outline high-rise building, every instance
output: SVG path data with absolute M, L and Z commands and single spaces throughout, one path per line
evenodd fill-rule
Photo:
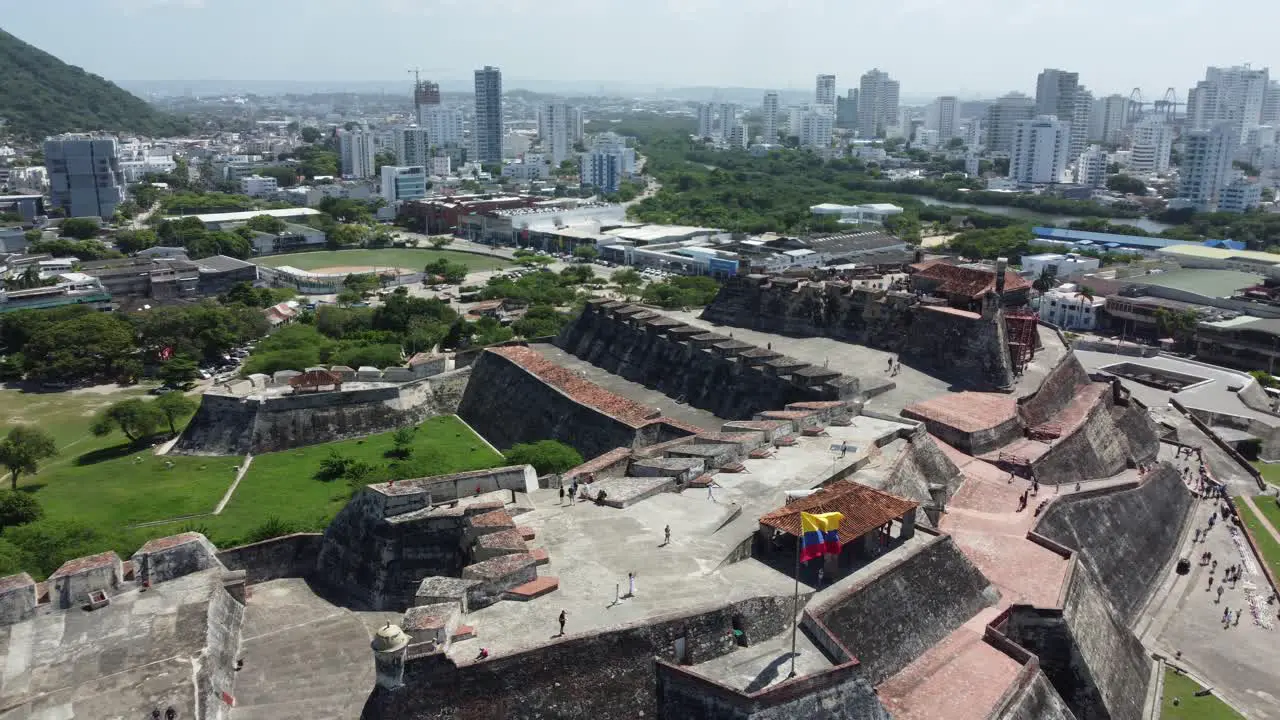
M 1045 184 L 1061 182 L 1068 163 L 1070 142 L 1070 124 L 1050 115 L 1041 115 L 1033 119 L 1020 121 L 1015 128 L 1010 160 L 1009 177 L 1021 184 Z
M 539 134 L 544 154 L 553 165 L 557 166 L 571 155 L 573 142 L 570 128 L 571 120 L 570 108 L 563 102 L 553 102 L 542 105 L 539 115 Z
M 816 80 L 815 103 L 819 105 L 827 105 L 834 106 L 836 101 L 835 85 L 836 75 L 824 74 L 818 74 Z
M 1280 81 L 1270 80 L 1267 87 L 1263 102 L 1263 107 L 1260 122 L 1263 124 L 1275 126 L 1280 124 Z
M 625 139 L 613 133 L 602 133 L 594 138 L 590 150 L 580 158 L 580 180 L 582 184 L 595 187 L 602 193 L 616 193 L 623 178 L 635 170 L 635 150 L 626 146 Z
M 1069 130 L 1070 138 L 1070 146 L 1069 157 L 1078 157 L 1087 148 L 1094 99 L 1091 92 L 1080 86 L 1077 92 L 1072 116 L 1069 121 L 1071 126 Z
M 1227 212 L 1242 213 L 1258 207 L 1261 202 L 1261 184 L 1255 180 L 1253 180 L 1240 176 L 1235 178 L 1220 191 L 1217 207 L 1217 212 Z
M 1129 99 L 1123 95 L 1114 94 L 1095 100 L 1089 123 L 1089 140 L 1114 145 L 1120 144 L 1123 138 L 1126 124 L 1129 116 L 1130 106 Z
M 877 137 L 885 133 L 888 128 L 894 126 L 898 119 L 899 107 L 899 83 L 891 79 L 888 74 L 877 69 L 873 69 L 861 76 L 859 89 L 858 116 L 859 134 L 865 138 Z
M 431 144 L 428 130 L 424 127 L 414 126 L 396 128 L 393 140 L 393 147 L 399 166 L 425 166 L 429 161 Z
M 835 127 L 843 129 L 854 130 L 858 129 L 858 113 L 859 89 L 853 88 L 848 90 L 846 97 L 836 97 L 836 112 Z
M 813 149 L 826 149 L 831 147 L 834 122 L 834 118 L 830 113 L 819 110 L 812 110 L 803 114 L 800 120 L 800 125 L 798 133 L 801 147 Z
M 731 103 L 721 103 L 719 106 L 717 130 L 717 138 L 723 142 L 727 142 L 733 127 L 738 122 L 738 105 Z
M 762 139 L 764 143 L 771 144 L 777 142 L 778 131 L 779 97 L 776 92 L 768 92 L 764 95 L 762 109 Z
M 367 178 L 375 176 L 375 150 L 373 133 L 363 130 L 338 130 L 339 148 L 341 163 L 341 172 L 344 177 Z
M 1107 155 L 1098 145 L 1092 145 L 1077 158 L 1075 170 L 1075 183 L 1090 187 L 1099 188 L 1104 186 L 1106 177 Z
M 502 100 L 502 83 L 500 70 L 492 65 L 475 71 L 474 85 L 475 89 L 475 114 L 473 130 L 477 160 L 482 163 L 501 163 L 503 156 L 503 144 L 504 130 Z
M 460 146 L 464 140 L 464 117 L 461 109 L 438 106 L 426 109 L 426 126 L 430 145 L 435 148 Z
M 953 96 L 939 96 L 928 111 L 926 127 L 937 132 L 938 142 L 944 144 L 956 135 L 958 129 L 957 118 L 957 98 Z
M 1061 121 L 1070 123 L 1075 114 L 1076 98 L 1079 87 L 1078 73 L 1064 71 L 1056 69 L 1044 69 L 1037 78 L 1036 103 L 1036 116 L 1053 115 Z
M 741 122 L 735 122 L 731 127 L 725 142 L 731 149 L 746 149 L 749 143 L 748 130 L 746 125 Z
M 986 132 L 981 118 L 975 117 L 969 119 L 967 123 L 963 128 L 963 137 L 967 148 L 973 153 L 979 152 L 986 147 Z
M 440 105 L 441 99 L 440 89 L 437 83 L 429 81 L 415 81 L 414 95 L 415 113 L 417 124 L 421 127 L 426 127 L 425 117 L 428 110 L 433 107 Z
M 1209 129 L 1190 130 L 1184 134 L 1183 139 L 1185 150 L 1180 168 L 1180 180 L 1178 197 L 1199 211 L 1210 212 L 1216 209 L 1220 192 L 1228 183 L 1232 166 L 1233 153 L 1238 144 L 1234 134 L 1234 122 L 1223 121 Z
M 44 143 L 45 168 L 49 179 L 52 204 L 62 209 L 67 217 L 89 217 L 110 218 L 125 198 L 125 179 L 120 165 L 118 144 L 116 138 L 83 134 L 64 134 L 46 139 Z
M 397 166 L 385 165 L 380 169 L 381 181 L 381 195 L 388 204 L 393 204 L 397 202 L 420 199 L 426 196 L 426 171 L 424 166 Z
M 1139 122 L 1133 129 L 1133 138 L 1130 151 L 1129 169 L 1135 172 L 1146 173 L 1163 173 L 1169 170 L 1171 153 L 1174 135 L 1172 126 L 1164 122 L 1162 118 L 1152 117 Z
M 584 127 L 585 123 L 582 109 L 578 107 L 570 107 L 568 113 L 568 126 L 570 141 L 574 143 L 581 142 L 584 138 Z
M 697 137 L 704 139 L 708 139 L 714 137 L 715 131 L 714 123 L 715 119 L 715 106 L 710 103 L 703 103 L 698 106 L 698 124 Z
M 994 152 L 1008 152 L 1012 150 L 1015 133 L 1018 123 L 1036 117 L 1036 102 L 1028 96 L 1014 92 L 1001 97 L 992 105 L 988 107 L 985 125 L 987 150 Z
M 1189 92 L 1187 110 L 1188 124 L 1191 129 L 1209 129 L 1224 121 L 1229 125 L 1237 142 L 1243 144 L 1247 139 L 1248 131 L 1262 122 L 1267 91 L 1270 87 L 1269 72 L 1266 68 L 1255 70 L 1247 66 L 1235 66 L 1226 68 L 1212 67 L 1207 68 L 1205 80 L 1201 81 Z

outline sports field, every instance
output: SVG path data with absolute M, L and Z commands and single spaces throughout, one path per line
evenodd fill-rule
M 343 268 L 403 268 L 413 272 L 421 272 L 427 264 L 442 259 L 452 262 L 465 264 L 473 271 L 498 269 L 511 266 L 511 263 L 501 258 L 446 250 L 441 251 L 392 248 L 392 249 L 321 251 L 275 255 L 252 260 L 257 264 L 269 267 L 290 266 L 309 271 Z

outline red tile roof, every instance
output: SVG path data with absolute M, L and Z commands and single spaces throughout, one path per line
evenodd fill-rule
M 636 428 L 647 425 L 658 418 L 660 414 L 658 410 L 633 401 L 611 392 L 548 360 L 535 351 L 523 346 L 504 346 L 486 350 L 502 356 L 564 393 L 576 402 L 583 404 Z
M 904 417 L 927 422 L 936 422 L 963 432 L 974 432 L 994 427 L 1015 418 L 1017 414 L 1017 399 L 1010 395 L 964 391 L 957 393 L 950 393 L 908 406 L 901 413 Z
M 929 262 L 911 266 L 915 271 L 914 277 L 926 278 L 939 282 L 936 291 L 942 294 L 961 296 L 976 300 L 986 293 L 995 289 L 995 270 L 984 270 L 947 264 L 942 262 Z M 1031 283 L 1015 273 L 1005 270 L 1005 292 L 1013 292 L 1031 289 Z
M 919 503 L 884 492 L 852 481 L 842 480 L 827 486 L 808 496 L 797 500 L 760 518 L 760 523 L 798 537 L 801 533 L 800 512 L 814 513 L 839 512 L 844 515 L 838 533 L 842 546 L 895 519 L 918 507 Z
M 121 561 L 114 551 L 108 551 L 100 554 L 69 560 L 57 569 L 48 579 L 52 579 L 79 573 L 92 569 L 114 566 Z

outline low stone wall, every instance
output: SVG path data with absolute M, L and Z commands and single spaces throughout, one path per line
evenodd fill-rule
M 861 660 L 864 677 L 873 685 L 877 685 L 898 672 L 981 610 L 997 601 L 998 592 L 956 546 L 950 536 L 938 536 L 914 552 L 894 562 L 812 612 L 853 655 Z
M 1125 436 L 1115 424 L 1109 405 L 1101 398 L 1089 410 L 1085 421 L 1077 430 L 1056 441 L 1044 455 L 1032 462 L 1031 467 L 1035 477 L 1045 484 L 1075 483 L 1080 480 L 1110 477 L 1123 471 L 1128 465 L 1130 454 Z
M 470 717 L 512 720 L 633 720 L 638 717 L 657 717 L 659 708 L 654 657 L 675 662 L 676 641 L 683 638 L 687 663 L 700 663 L 736 650 L 735 624 L 751 639 L 766 639 L 789 629 L 794 600 L 790 596 L 760 597 L 577 636 L 570 636 L 528 650 L 491 657 L 483 662 L 460 664 L 437 654 L 406 660 L 403 687 L 395 691 L 375 690 L 364 707 L 364 720 L 448 720 Z M 546 619 L 549 634 L 555 631 L 553 614 Z
M 1046 376 L 1039 389 L 1032 395 L 1018 401 L 1019 415 L 1027 427 L 1034 427 L 1050 421 L 1053 417 L 1069 405 L 1077 393 L 1092 383 L 1091 377 L 1073 353 L 1067 353 L 1061 362 Z
M 231 693 L 234 686 L 236 661 L 239 655 L 242 628 L 245 608 L 226 591 L 214 590 L 207 608 L 206 635 L 206 645 L 199 662 L 194 662 L 196 686 L 201 697 L 199 706 L 204 708 L 203 718 L 210 720 L 223 720 L 231 715 L 231 706 L 223 700 L 223 692 Z
M 799 718 L 822 718 L 826 720 L 892 720 L 871 687 L 862 677 L 858 663 L 850 662 L 827 671 L 790 680 L 751 694 L 738 691 L 660 659 L 657 663 L 658 685 L 658 719 L 663 720 L 793 720 Z
M 1093 573 L 1105 597 L 1110 601 L 1126 624 L 1134 621 L 1176 551 L 1183 527 L 1189 519 L 1193 498 L 1172 466 L 1162 465 L 1149 475 L 1140 486 L 1103 490 L 1064 497 L 1051 503 L 1035 528 L 1036 532 L 1077 552 L 1081 563 Z
M 995 716 L 995 720 L 1078 720 L 1042 671 L 1037 670 L 1033 680 L 1029 683 Z
M 917 501 L 925 509 L 944 506 L 959 488 L 964 479 L 960 470 L 938 446 L 923 426 L 919 426 L 910 434 L 906 445 L 895 459 L 893 467 L 879 479 L 867 478 L 859 481 L 881 490 Z M 931 485 L 942 485 L 941 492 L 930 491 Z
M 229 570 L 242 570 L 246 572 L 246 583 L 253 584 L 284 578 L 296 578 L 309 576 L 315 569 L 322 537 L 321 533 L 298 533 L 219 551 L 217 555 L 219 561 Z

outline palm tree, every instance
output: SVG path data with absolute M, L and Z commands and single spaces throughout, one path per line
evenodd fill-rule
M 1038 291 L 1042 293 L 1046 292 L 1051 289 L 1056 285 L 1056 275 L 1053 271 L 1046 267 L 1041 272 L 1039 276 L 1033 283 L 1033 287 Z

